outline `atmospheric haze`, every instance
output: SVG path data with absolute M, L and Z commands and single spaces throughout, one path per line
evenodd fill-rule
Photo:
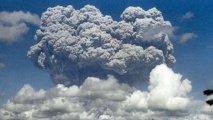
M 76 10 L 71 6 L 64 7 L 60 6 L 49 8 L 41 15 L 41 26 L 37 31 L 35 36 L 36 44 L 29 49 L 28 56 L 36 66 L 49 72 L 56 86 L 47 91 L 43 90 L 35 91 L 30 85 L 26 85 L 0 109 L 0 119 L 9 120 L 7 119 L 36 120 L 67 120 L 69 119 L 76 120 L 149 120 L 153 119 L 160 120 L 208 120 L 213 119 L 211 116 L 213 110 L 202 101 L 195 100 L 188 95 L 192 89 L 191 82 L 187 79 L 182 79 L 182 75 L 173 72 L 171 68 L 176 61 L 173 55 L 173 46 L 170 39 L 173 35 L 174 29 L 169 21 L 165 21 L 160 11 L 155 8 L 150 9 L 146 11 L 139 7 L 129 7 L 125 9 L 121 15 L 121 21 L 114 21 L 111 16 L 102 14 L 95 6 L 87 5 L 79 10 Z M 140 90 L 135 87 L 133 83 L 144 83 L 144 80 L 148 82 L 147 90 Z

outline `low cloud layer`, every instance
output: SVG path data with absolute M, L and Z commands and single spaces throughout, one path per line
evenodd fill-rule
M 0 12 L 0 42 L 14 42 L 22 38 L 22 36 L 26 34 L 29 30 L 29 27 L 26 25 L 29 23 L 38 26 L 40 25 L 40 18 L 36 15 L 29 12 L 17 11 L 12 12 L 2 11 L 4 12 Z
M 34 120 L 38 119 L 43 120 L 51 120 L 56 119 L 65 120 L 69 119 L 82 120 L 86 119 L 95 120 L 134 120 L 138 119 L 143 120 L 150 119 L 165 120 L 210 120 L 213 113 L 210 107 L 199 102 L 194 101 L 188 95 L 192 88 L 190 81 L 186 79 L 182 80 L 180 74 L 176 74 L 169 68 L 166 65 L 162 64 L 153 69 L 150 74 L 149 87 L 148 85 L 147 91 L 142 91 L 130 86 L 125 83 L 120 83 L 112 76 L 108 76 L 108 78 L 103 80 L 93 77 L 88 77 L 80 87 L 74 85 L 69 87 L 59 84 L 54 88 L 47 91 L 42 90 L 36 91 L 29 85 L 25 85 L 16 95 L 8 101 L 0 111 L 0 118 L 5 120 L 10 119 Z M 201 108 L 193 110 L 193 107 Z
M 52 8 L 48 8 L 48 10 L 42 14 L 41 18 L 42 22 L 40 29 L 36 33 L 36 37 L 35 37 L 37 44 L 31 47 L 28 55 L 33 62 L 39 67 L 49 72 L 55 83 L 61 83 L 67 86 L 73 85 L 74 84 L 81 85 L 87 77 L 94 76 L 92 77 L 106 78 L 108 73 L 115 76 L 120 82 L 133 83 L 136 81 L 148 81 L 149 72 L 157 65 L 164 63 L 171 67 L 172 67 L 175 62 L 175 58 L 173 56 L 173 46 L 170 41 L 168 36 L 172 34 L 172 27 L 170 21 L 164 21 L 162 14 L 155 8 L 146 11 L 139 7 L 127 7 L 121 15 L 121 21 L 116 21 L 111 18 L 111 16 L 106 15 L 104 16 L 96 7 L 89 5 L 87 5 L 79 10 L 75 10 L 72 6 L 63 7 L 59 6 Z

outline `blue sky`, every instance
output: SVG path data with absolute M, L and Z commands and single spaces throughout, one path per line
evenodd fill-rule
M 57 0 L 32 0 L 28 1 L 24 0 L 2 0 L 0 6 L 0 11 L 7 11 L 11 12 L 16 11 L 22 11 L 26 12 L 28 11 L 34 14 L 41 15 L 48 7 L 52 7 L 58 5 L 66 6 L 70 4 L 76 9 L 82 8 L 84 5 L 89 4 L 96 6 L 104 15 L 110 15 L 116 20 L 120 20 L 119 16 L 126 7 L 131 6 L 139 6 L 146 10 L 155 7 L 162 12 L 164 19 L 170 21 L 174 27 L 178 28 L 175 32 L 176 36 L 180 36 L 186 33 L 192 33 L 197 36 L 183 43 L 182 43 L 177 39 L 172 40 L 174 47 L 174 55 L 177 60 L 173 69 L 174 71 L 182 74 L 184 78 L 187 78 L 192 81 L 193 92 L 201 92 L 206 89 L 213 87 L 213 76 L 212 72 L 213 60 L 212 62 L 213 54 L 213 45 L 212 41 L 213 29 L 213 20 L 212 22 L 213 14 L 212 15 L 213 7 L 212 9 L 213 1 L 210 0 L 206 1 L 199 0 L 195 1 L 177 0 L 166 0 L 162 1 L 152 0 L 127 0 L 123 1 L 117 0 L 81 0 L 71 0 L 67 1 Z M 28 24 L 30 31 L 24 35 L 20 39 L 15 42 L 9 43 L 11 42 L 0 41 L 0 63 L 2 63 L 6 66 L 0 70 L 0 92 L 6 94 L 6 97 L 9 97 L 15 94 L 23 85 L 28 83 L 36 89 L 41 89 L 39 88 L 47 89 L 53 86 L 50 78 L 48 73 L 35 67 L 26 55 L 29 48 L 31 46 L 35 43 L 33 37 L 37 28 L 35 25 Z M 187 17 L 183 18 L 186 13 L 192 13 Z M 203 96 L 199 94 L 198 98 Z

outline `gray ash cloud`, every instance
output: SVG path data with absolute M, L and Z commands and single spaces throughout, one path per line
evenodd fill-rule
M 175 59 L 172 54 L 173 52 L 173 46 L 170 41 L 168 36 L 172 34 L 172 27 L 170 21 L 165 21 L 160 11 L 155 8 L 150 9 L 146 11 L 139 7 L 127 7 L 121 15 L 121 21 L 115 21 L 108 15 L 103 15 L 95 6 L 87 5 L 79 10 L 76 10 L 71 6 L 64 7 L 60 6 L 49 8 L 42 14 L 41 19 L 42 23 L 35 36 L 36 44 L 29 49 L 28 56 L 38 67 L 48 71 L 56 84 L 60 83 L 69 86 L 74 84 L 81 85 L 87 77 L 93 77 L 106 78 L 108 74 L 115 76 L 119 80 L 130 84 L 136 81 L 143 81 L 148 79 L 149 73 L 155 66 L 164 63 L 171 67 L 175 64 Z

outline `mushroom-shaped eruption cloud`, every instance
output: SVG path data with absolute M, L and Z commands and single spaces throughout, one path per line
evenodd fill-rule
M 168 36 L 172 34 L 172 27 L 170 21 L 165 21 L 160 11 L 155 8 L 150 9 L 146 11 L 139 7 L 127 7 L 121 15 L 121 21 L 114 21 L 111 16 L 104 15 L 95 6 L 87 5 L 79 10 L 76 10 L 70 5 L 66 7 L 58 6 L 52 8 L 48 8 L 41 16 L 41 21 L 42 23 L 35 36 L 36 44 L 29 49 L 28 54 L 29 57 L 38 67 L 48 71 L 56 84 L 60 83 L 69 86 L 74 84 L 76 85 L 80 85 L 84 82 L 85 78 L 92 76 L 93 77 L 106 78 L 108 74 L 115 76 L 120 82 L 133 83 L 136 81 L 142 81 L 147 80 L 150 72 L 155 66 L 163 63 L 170 67 L 172 67 L 175 62 L 175 58 L 173 56 L 173 46 L 170 41 Z

